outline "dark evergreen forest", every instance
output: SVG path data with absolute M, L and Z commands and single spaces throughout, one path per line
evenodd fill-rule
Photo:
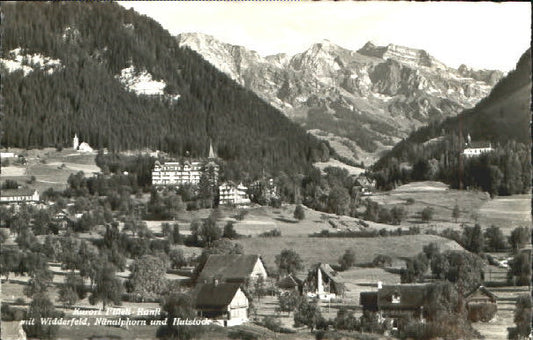
M 180 156 L 189 152 L 192 157 L 206 157 L 210 139 L 230 171 L 257 175 L 264 169 L 271 172 L 284 171 L 288 173 L 303 172 L 311 163 L 328 157 L 329 147 L 308 134 L 250 91 L 239 86 L 190 50 L 178 47 L 176 40 L 154 20 L 113 3 L 48 2 L 44 3 L 21 2 L 3 4 L 3 39 L 2 58 L 8 58 L 8 51 L 21 47 L 24 54 L 38 53 L 61 61 L 63 67 L 50 74 L 37 69 L 25 76 L 22 71 L 8 72 L 2 68 L 4 103 L 2 146 L 32 148 L 70 144 L 75 133 L 94 147 L 117 151 L 149 147 Z M 135 94 L 126 90 L 116 77 L 125 68 L 132 65 L 138 70 L 147 70 L 155 80 L 166 82 L 165 94 L 180 94 L 179 100 L 175 101 L 166 98 Z
M 390 189 L 399 184 L 420 180 L 439 180 L 449 184 L 456 188 L 463 187 L 478 188 L 494 195 L 506 195 L 529 192 L 531 178 L 530 120 L 531 116 L 530 106 L 531 88 L 531 51 L 529 48 L 520 59 L 515 68 L 494 87 L 490 94 L 473 108 L 439 123 L 433 123 L 414 132 L 406 139 L 398 144 L 374 165 L 373 172 L 380 188 Z M 477 157 L 461 159 L 460 155 L 465 146 L 468 133 L 473 141 L 492 142 L 493 152 Z

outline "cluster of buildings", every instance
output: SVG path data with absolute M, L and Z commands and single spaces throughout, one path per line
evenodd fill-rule
M 219 176 L 220 168 L 216 161 L 217 157 L 213 149 L 212 145 L 210 145 L 208 157 L 204 160 L 195 160 L 187 159 L 180 161 L 162 163 L 156 160 L 152 173 L 152 185 L 157 187 L 166 186 L 170 186 L 179 187 L 183 185 L 199 186 L 202 176 L 207 176 L 211 186 L 217 189 L 219 205 L 247 205 L 251 203 L 251 197 L 261 194 L 269 199 L 272 197 L 278 197 L 277 193 L 277 189 L 272 179 L 265 181 L 257 181 L 251 184 L 250 188 L 240 183 L 238 184 L 232 181 L 226 181 L 219 184 Z
M 228 255 L 210 255 L 198 276 L 196 286 L 193 291 L 193 298 L 195 302 L 195 306 L 199 316 L 210 318 L 216 324 L 223 326 L 232 326 L 241 324 L 249 320 L 250 298 L 245 288 L 246 284 L 252 284 L 258 280 L 266 282 L 269 277 L 261 256 L 256 255 L 230 254 Z M 276 285 L 281 292 L 288 292 L 295 291 L 310 298 L 315 298 L 325 301 L 344 295 L 345 287 L 341 280 L 341 276 L 327 264 L 321 263 L 312 268 L 305 277 L 298 277 L 293 274 L 286 275 L 278 280 Z
M 261 257 L 257 255 L 228 254 L 230 255 L 210 255 L 198 276 L 193 293 L 196 308 L 199 316 L 210 318 L 213 322 L 222 326 L 232 326 L 241 324 L 249 320 L 250 297 L 246 289 L 247 285 L 261 279 L 266 283 L 269 275 Z M 401 329 L 412 320 L 426 321 L 427 315 L 424 307 L 430 299 L 435 283 L 400 284 L 384 285 L 380 281 L 372 291 L 361 292 L 359 300 L 363 312 L 369 312 L 376 313 L 380 322 L 387 321 L 391 329 L 396 330 Z M 294 291 L 309 298 L 327 302 L 337 298 L 342 298 L 346 292 L 345 279 L 328 264 L 320 263 L 311 268 L 307 275 L 300 277 L 290 274 L 278 279 L 276 285 L 281 293 Z M 487 305 L 494 306 L 494 314 L 497 309 L 497 297 L 485 287 L 480 286 L 464 295 L 465 306 L 468 311 L 477 307 Z M 489 321 L 486 316 L 481 321 Z

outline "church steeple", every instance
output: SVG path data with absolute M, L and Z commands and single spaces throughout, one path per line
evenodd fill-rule
M 79 145 L 79 140 L 77 136 L 77 135 L 76 133 L 73 139 L 73 149 L 76 150 L 78 149 Z
M 211 141 L 210 142 L 209 150 L 208 159 L 216 159 L 217 157 L 213 149 Z

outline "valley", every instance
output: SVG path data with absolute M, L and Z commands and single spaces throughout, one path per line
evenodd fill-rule
M 530 138 L 531 54 L 514 24 L 530 19 L 520 3 L 462 5 L 449 3 L 438 4 L 341 2 L 332 7 L 326 3 L 294 3 L 166 2 L 8 2 L 2 5 L 2 133 L 0 137 L 0 262 L 2 339 L 181 339 L 301 340 L 316 339 L 392 340 L 523 339 L 531 336 L 531 161 Z M 511 21 L 500 20 L 510 8 L 516 8 Z M 210 35 L 210 27 L 220 34 L 220 40 Z M 452 13 L 456 22 L 441 21 Z

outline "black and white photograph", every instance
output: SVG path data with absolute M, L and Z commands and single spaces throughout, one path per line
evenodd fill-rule
M 531 4 L 527 2 L 279 1 L 2 1 L 0 5 L 0 160 L 0 284 L 1 340 L 51 339 L 304 340 L 532 340 L 532 283 Z

